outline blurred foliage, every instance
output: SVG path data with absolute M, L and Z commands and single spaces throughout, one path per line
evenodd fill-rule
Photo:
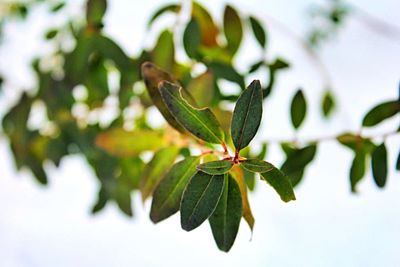
M 320 140 L 309 142 L 279 142 L 285 157 L 280 169 L 265 161 L 268 142 L 260 144 L 259 150 L 249 145 L 259 128 L 264 100 L 272 94 L 279 75 L 291 66 L 287 59 L 279 57 L 266 60 L 263 55 L 267 51 L 269 37 L 267 29 L 260 19 L 250 14 L 244 14 L 231 5 L 225 5 L 220 26 L 206 8 L 193 1 L 187 21 L 181 21 L 180 16 L 184 10 L 179 3 L 161 7 L 149 18 L 148 29 L 153 30 L 153 24 L 167 13 L 174 16 L 184 31 L 176 30 L 176 25 L 164 25 L 152 47 L 143 49 L 138 55 L 130 56 L 112 39 L 104 34 L 104 16 L 107 10 L 107 0 L 87 0 L 84 21 L 72 21 L 61 27 L 48 29 L 44 38 L 56 48 L 52 57 L 57 63 L 50 68 L 44 67 L 47 57 L 37 58 L 32 64 L 37 80 L 37 90 L 22 93 L 19 99 L 2 119 L 2 130 L 8 139 L 17 169 L 28 168 L 39 183 L 47 184 L 46 164 L 60 165 L 64 157 L 71 155 L 81 154 L 94 171 L 99 185 L 98 198 L 92 209 L 93 214 L 101 211 L 109 201 L 114 201 L 124 214 L 133 216 L 131 196 L 140 191 L 143 201 L 153 195 L 150 217 L 155 224 L 180 210 L 182 229 L 192 230 L 208 219 L 218 248 L 229 252 L 236 236 L 242 216 L 253 230 L 254 220 L 247 194 L 256 188 L 256 175 L 271 185 L 283 201 L 295 200 L 293 188 L 301 182 L 307 168 L 315 158 Z M 336 137 L 337 141 L 354 153 L 349 175 L 352 192 L 356 192 L 356 187 L 368 170 L 367 160 L 371 158 L 373 178 L 378 187 L 385 187 L 388 174 L 388 157 L 384 139 L 377 146 L 372 139 L 358 134 L 346 133 Z M 49 12 L 62 12 L 65 5 L 62 1 L 37 1 L 14 4 L 0 4 L 4 14 L 0 24 L 13 17 L 25 18 L 34 4 L 42 3 L 49 6 Z M 367 113 L 362 123 L 363 127 L 372 127 L 400 113 L 399 98 L 377 105 Z M 303 89 L 298 89 L 293 96 L 289 113 L 294 128 L 297 132 L 304 125 L 307 111 L 307 100 Z M 329 31 L 342 23 L 348 13 L 345 5 L 340 1 L 331 1 L 330 9 L 314 11 L 327 22 Z M 234 63 L 238 54 L 247 53 L 240 48 L 247 38 L 251 38 L 261 51 L 262 56 L 247 66 L 237 67 Z M 325 118 L 333 116 L 336 101 L 331 91 L 327 91 L 322 98 L 321 111 Z M 44 122 L 33 127 L 29 123 L 31 115 L 40 113 L 37 109 L 38 104 L 44 107 Z M 155 127 L 149 114 L 154 106 L 168 123 Z M 326 37 L 324 30 L 315 29 L 309 40 L 315 44 Z M 220 87 L 222 81 L 228 81 L 238 90 L 227 95 Z M 246 82 L 256 74 L 266 79 L 266 85 L 254 80 L 246 89 Z M 69 50 L 61 44 L 67 40 L 75 44 Z M 178 51 L 186 56 L 185 61 L 176 61 Z M 102 115 L 104 111 L 115 115 L 106 121 Z M 236 102 L 234 112 L 226 107 Z M 0 87 L 8 81 L 4 76 L 0 81 Z M 110 112 L 110 103 L 116 103 L 114 108 L 115 112 Z M 399 171 L 400 154 L 395 168 Z

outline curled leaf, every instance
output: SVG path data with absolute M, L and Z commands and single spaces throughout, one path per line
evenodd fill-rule
M 182 88 L 166 81 L 160 83 L 159 87 L 161 95 L 168 109 L 178 122 L 187 130 L 197 137 L 207 142 L 221 144 L 223 143 L 224 134 L 222 129 L 214 114 L 208 108 L 198 109 L 189 104 L 182 96 Z

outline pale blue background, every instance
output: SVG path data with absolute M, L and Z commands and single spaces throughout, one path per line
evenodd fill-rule
M 369 172 L 359 186 L 359 195 L 349 194 L 348 170 L 353 155 L 335 142 L 325 142 L 319 147 L 317 157 L 306 173 L 306 178 L 296 191 L 298 201 L 287 204 L 282 203 L 273 190 L 260 181 L 250 199 L 256 220 L 253 239 L 247 226 L 243 221 L 235 244 L 229 254 L 219 252 L 215 245 L 207 222 L 195 231 L 188 233 L 180 229 L 178 215 L 156 226 L 148 219 L 149 203 L 142 207 L 139 195 L 135 195 L 135 219 L 129 219 L 119 212 L 114 204 L 109 204 L 102 213 L 94 217 L 89 214 L 90 207 L 94 203 L 98 189 L 92 172 L 80 157 L 70 157 L 64 160 L 60 169 L 47 168 L 50 175 L 50 186 L 45 188 L 38 186 L 27 172 L 17 174 L 5 140 L 0 138 L 0 266 L 11 267 L 36 266 L 275 266 L 400 266 L 399 242 L 400 238 L 400 174 L 394 172 L 395 157 L 399 151 L 400 139 L 398 135 L 388 138 L 390 171 L 387 186 L 383 191 L 377 189 Z M 288 118 L 288 104 L 296 86 L 303 86 L 310 101 L 309 116 L 299 138 L 308 138 L 333 135 L 346 130 L 358 131 L 362 115 L 374 104 L 397 97 L 399 79 L 400 41 L 390 40 L 367 29 L 358 20 L 350 19 L 335 40 L 324 45 L 319 54 L 332 76 L 340 105 L 334 120 L 325 123 L 320 116 L 318 100 L 322 92 L 320 76 L 303 51 L 294 40 L 269 22 L 270 46 L 268 58 L 283 55 L 293 63 L 293 69 L 281 76 L 273 95 L 265 102 L 263 124 L 257 140 L 288 138 L 294 136 Z M 47 54 L 51 49 L 40 41 L 44 28 L 52 23 L 62 23 L 63 17 L 49 17 L 43 9 L 37 9 L 25 24 L 11 24 L 5 30 L 9 38 L 0 50 L 0 70 L 13 80 L 7 84 L 0 102 L 0 111 L 2 115 L 18 94 L 13 88 L 30 88 L 35 80 L 27 65 L 34 54 Z M 129 54 L 135 54 L 142 45 L 151 45 L 156 35 L 155 31 L 144 41 L 145 21 L 154 9 L 167 1 L 112 1 L 106 20 L 106 33 L 116 39 Z M 278 19 L 301 37 L 308 26 L 305 10 L 312 1 L 289 0 L 275 1 L 256 0 L 240 1 L 233 1 L 243 14 L 254 13 L 268 23 L 265 14 Z M 368 1 L 352 1 L 376 16 L 399 26 L 400 3 L 396 0 Z M 251 41 L 242 46 L 243 54 L 236 62 L 238 66 L 257 57 L 259 52 Z M 213 13 L 221 19 L 224 0 L 202 1 Z M 398 116 L 368 134 L 381 133 L 395 128 L 399 121 Z M 271 146 L 267 159 L 277 164 L 283 160 L 278 147 Z M 68 8 L 70 14 L 77 15 L 82 9 L 81 1 L 70 1 Z M 166 17 L 163 22 L 170 23 Z

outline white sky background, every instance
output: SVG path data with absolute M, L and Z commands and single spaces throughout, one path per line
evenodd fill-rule
M 353 155 L 335 142 L 325 142 L 319 147 L 316 159 L 308 169 L 304 180 L 296 191 L 297 201 L 287 204 L 282 203 L 276 193 L 261 181 L 257 185 L 257 191 L 249 197 L 256 220 L 253 239 L 250 243 L 250 231 L 243 220 L 234 246 L 228 254 L 218 251 L 207 223 L 189 233 L 180 229 L 179 214 L 155 226 L 148 218 L 149 202 L 142 208 L 138 193 L 134 198 L 136 217 L 132 219 L 127 218 L 111 203 L 97 216 L 91 216 L 89 211 L 97 196 L 97 184 L 91 171 L 79 157 L 70 157 L 64 160 L 60 169 L 49 168 L 50 186 L 44 188 L 37 185 L 27 172 L 16 174 L 6 141 L 0 140 L 0 266 L 14 267 L 29 266 L 232 266 L 400 266 L 399 240 L 400 236 L 400 174 L 394 172 L 395 161 L 400 145 L 400 136 L 388 138 L 390 172 L 386 188 L 378 191 L 369 172 L 359 186 L 359 195 L 350 195 L 348 171 Z M 351 18 L 335 40 L 324 45 L 319 54 L 330 71 L 340 103 L 334 120 L 326 122 L 321 119 L 319 108 L 319 97 L 322 91 L 319 74 L 296 43 L 269 23 L 270 57 L 285 56 L 293 65 L 293 69 L 281 75 L 273 94 L 265 103 L 262 131 L 257 135 L 258 140 L 293 136 L 288 113 L 289 101 L 297 86 L 304 86 L 310 106 L 307 119 L 299 137 L 325 136 L 348 130 L 357 131 L 363 114 L 374 104 L 397 97 L 400 78 L 400 42 L 391 41 L 371 31 Z M 14 83 L 5 86 L 30 86 L 34 80 L 27 65 L 34 54 L 46 54 L 47 48 L 40 41 L 44 27 L 59 20 L 49 20 L 41 9 L 31 16 L 28 24 L 8 26 L 6 34 L 11 37 L 0 51 L 0 70 L 12 78 Z M 167 1 L 112 1 L 106 20 L 106 33 L 116 39 L 129 54 L 135 53 L 143 43 L 146 21 L 154 9 Z M 274 1 L 256 0 L 240 1 L 231 1 L 245 14 L 252 12 L 262 19 L 266 13 L 278 19 L 301 36 L 307 27 L 305 10 L 310 1 L 290 0 Z M 397 0 L 371 1 L 353 1 L 375 15 L 398 25 L 400 4 Z M 257 57 L 258 50 L 251 42 L 242 47 L 242 56 L 237 59 L 237 65 Z M 224 0 L 202 1 L 213 13 L 221 19 Z M 271 146 L 267 159 L 278 165 L 283 159 L 278 147 Z M 370 134 L 379 133 L 395 128 L 399 121 L 398 116 Z M 7 89 L 6 100 L 0 100 L 0 112 L 4 112 L 14 94 Z M 71 13 L 81 11 L 78 1 L 70 1 Z

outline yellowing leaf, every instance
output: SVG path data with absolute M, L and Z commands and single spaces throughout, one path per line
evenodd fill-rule
M 241 194 L 243 210 L 243 218 L 245 219 L 249 226 L 252 232 L 254 226 L 255 220 L 253 216 L 248 198 L 248 194 L 243 172 L 240 168 L 239 165 L 235 165 L 231 170 L 230 173 L 232 176 L 236 181 L 239 186 Z
M 97 146 L 103 149 L 109 153 L 116 156 L 123 157 L 128 157 L 137 155 L 144 151 L 153 151 L 158 149 L 166 145 L 166 141 L 162 132 L 151 130 L 143 130 L 143 129 L 132 131 L 127 131 L 121 128 L 115 128 L 106 131 L 98 135 L 95 142 Z
M 157 151 L 154 155 L 150 162 L 146 166 L 140 179 L 139 188 L 142 194 L 142 200 L 143 202 L 151 195 L 158 184 L 173 164 L 179 152 L 179 148 L 175 146 L 170 146 Z

